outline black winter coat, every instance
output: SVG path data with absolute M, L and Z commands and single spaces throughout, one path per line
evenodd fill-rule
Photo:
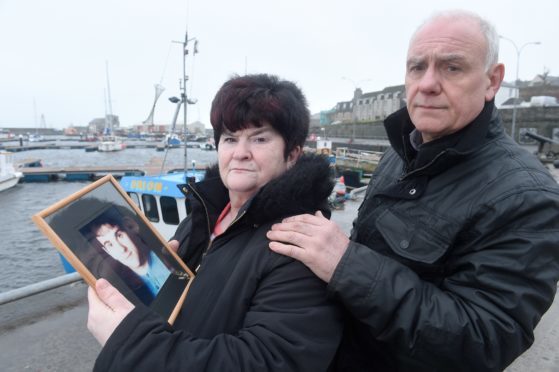
M 504 134 L 497 112 L 491 101 L 473 122 L 459 132 L 421 146 L 416 155 L 408 136 L 414 128 L 405 108 L 394 114 L 384 122 L 393 148 L 386 152 L 371 181 L 354 225 L 352 242 L 329 283 L 329 289 L 342 301 L 353 317 L 345 330 L 339 360 L 339 371 L 501 371 L 533 343 L 533 328 L 554 300 L 559 271 L 559 186 L 539 161 Z
M 339 309 L 327 296 L 326 285 L 301 263 L 270 251 L 265 234 L 273 223 L 292 215 L 322 210 L 328 214 L 327 199 L 333 187 L 327 162 L 323 157 L 303 156 L 295 166 L 278 178 L 269 182 L 243 207 L 238 216 L 225 232 L 209 243 L 209 237 L 219 215 L 228 201 L 228 193 L 215 170 L 209 171 L 204 181 L 188 186 L 192 212 L 178 227 L 175 238 L 180 241 L 179 255 L 183 257 L 188 266 L 197 272 L 180 313 L 172 327 L 145 307 L 138 306 L 121 323 L 102 350 L 94 368 L 99 371 L 326 371 L 333 358 L 342 335 L 342 321 Z

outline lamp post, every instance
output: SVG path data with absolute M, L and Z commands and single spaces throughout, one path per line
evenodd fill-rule
M 513 112 L 512 119 L 511 136 L 515 142 L 516 140 L 515 136 L 516 128 L 516 121 L 517 103 L 519 96 L 519 88 L 518 84 L 519 76 L 519 70 L 520 56 L 522 51 L 526 46 L 531 45 L 539 45 L 542 44 L 538 41 L 524 43 L 519 49 L 516 44 L 513 40 L 501 35 L 499 35 L 500 38 L 508 41 L 514 46 L 516 53 L 516 67 L 515 90 L 515 98 L 513 104 Z

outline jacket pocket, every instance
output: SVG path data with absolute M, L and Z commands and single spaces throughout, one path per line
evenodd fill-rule
M 381 213 L 375 222 L 376 227 L 390 248 L 398 255 L 410 260 L 431 264 L 435 262 L 439 259 L 446 253 L 450 246 L 450 239 L 444 237 L 433 228 L 421 223 L 421 220 L 408 218 L 397 214 L 392 211 L 387 209 Z

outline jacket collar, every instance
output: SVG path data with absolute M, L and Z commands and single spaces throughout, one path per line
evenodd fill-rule
M 469 124 L 460 130 L 447 136 L 429 142 L 420 146 L 419 151 L 414 150 L 410 142 L 410 133 L 415 129 L 406 107 L 387 117 L 384 124 L 391 144 L 394 149 L 404 161 L 407 169 L 410 174 L 434 175 L 439 173 L 455 163 L 460 161 L 490 140 L 503 132 L 498 113 L 494 105 L 494 100 L 486 103 L 478 116 Z
M 313 154 L 303 154 L 293 167 L 280 176 L 270 181 L 240 209 L 239 215 L 244 214 L 253 224 L 259 224 L 293 215 L 304 213 L 313 213 L 317 210 L 321 210 L 328 217 L 330 213 L 327 203 L 327 198 L 331 193 L 334 185 L 331 176 L 329 163 L 325 157 Z M 218 216 L 229 200 L 228 191 L 220 179 L 217 164 L 207 169 L 204 180 L 195 184 L 187 185 L 182 185 L 181 190 L 186 186 L 205 206 L 212 230 Z

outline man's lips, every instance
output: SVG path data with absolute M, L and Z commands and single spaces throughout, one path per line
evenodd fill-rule
M 414 104 L 414 107 L 422 109 L 428 109 L 437 110 L 446 109 L 446 106 L 437 105 L 421 104 Z

